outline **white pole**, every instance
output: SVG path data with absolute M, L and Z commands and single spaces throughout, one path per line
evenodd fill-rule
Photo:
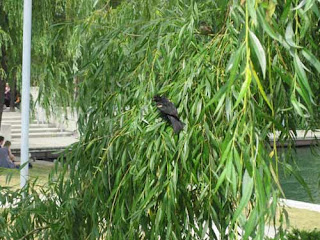
M 21 134 L 21 165 L 26 165 L 21 169 L 20 176 L 20 185 L 22 189 L 27 184 L 29 167 L 27 163 L 29 160 L 29 121 L 30 99 L 30 83 L 31 61 L 31 38 L 32 16 L 32 0 L 24 0 L 23 28 L 23 45 L 22 80 L 22 111 Z

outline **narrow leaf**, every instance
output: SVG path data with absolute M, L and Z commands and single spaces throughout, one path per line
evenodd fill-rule
M 306 4 L 306 0 L 302 0 L 298 6 L 292 9 L 293 10 L 297 10 L 301 8 Z
M 311 64 L 315 67 L 318 72 L 320 73 L 320 62 L 311 52 L 306 49 L 302 50 L 303 57 L 304 56 L 310 63 Z
M 290 8 L 291 6 L 292 0 L 287 0 L 287 1 L 286 3 L 280 19 L 283 23 L 284 22 L 286 21 L 288 17 L 290 12 Z
M 300 59 L 298 55 L 296 53 L 294 57 L 294 62 L 295 70 L 296 70 L 300 80 L 304 88 L 309 92 L 312 97 L 312 91 L 308 81 L 306 73 L 304 69 L 307 69 L 303 64 Z
M 293 31 L 292 22 L 293 21 L 290 21 L 286 29 L 286 31 L 285 36 L 286 40 L 291 47 L 297 48 L 301 48 L 300 46 L 296 45 L 295 40 L 294 42 L 294 37 L 295 35 Z
M 257 23 L 257 17 L 255 7 L 256 1 L 254 0 L 248 0 L 248 10 L 254 24 L 256 25 Z
M 258 57 L 259 63 L 263 74 L 263 78 L 265 78 L 266 72 L 266 55 L 262 45 L 261 44 L 259 40 L 254 33 L 250 31 L 250 36 L 251 42 L 252 44 L 257 57 Z
M 304 10 L 304 14 L 305 13 L 312 8 L 315 2 L 315 0 L 307 0 Z
M 251 70 L 253 74 L 253 76 L 258 86 L 258 88 L 261 94 L 266 102 L 272 111 L 273 108 L 270 102 L 267 97 L 267 96 L 259 79 L 259 78 L 256 73 L 253 67 L 253 64 L 251 67 Z
M 245 171 L 245 173 L 243 177 L 242 190 L 242 197 L 240 201 L 240 203 L 235 212 L 233 216 L 232 223 L 232 224 L 236 221 L 243 210 L 247 205 L 251 197 L 253 189 L 253 180 L 249 175 L 247 171 Z
M 234 110 L 237 107 L 242 100 L 246 94 L 249 88 L 251 81 L 251 73 L 249 69 L 246 69 L 248 75 L 249 75 L 243 83 L 239 94 L 236 102 L 233 108 Z

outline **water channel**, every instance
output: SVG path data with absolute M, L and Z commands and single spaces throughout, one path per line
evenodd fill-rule
M 312 147 L 304 147 L 302 148 L 297 148 L 293 153 L 293 157 L 296 163 L 296 168 L 305 181 L 309 187 L 314 201 L 313 203 L 319 204 L 320 204 L 320 168 L 320 148 Z M 279 174 L 282 187 L 287 199 L 308 202 L 312 203 L 312 201 L 306 191 L 303 187 L 296 179 L 292 174 L 286 174 L 282 169 Z M 282 149 L 279 156 L 284 157 L 284 153 L 288 149 Z M 314 156 L 313 152 L 318 153 Z

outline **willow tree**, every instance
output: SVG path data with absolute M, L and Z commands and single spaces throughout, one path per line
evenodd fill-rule
M 75 5 L 74 1 L 68 0 L 64 1 L 52 0 L 46 0 L 42 1 L 33 1 L 32 33 L 32 69 L 31 84 L 39 86 L 39 79 L 48 78 L 48 73 L 52 67 L 58 62 L 56 69 L 59 70 L 59 64 L 62 65 L 63 60 L 72 60 L 66 53 L 67 51 L 62 42 L 66 42 L 67 33 L 60 38 L 60 42 L 52 46 L 51 42 L 56 36 L 56 32 L 51 30 L 51 26 L 57 23 L 68 21 L 67 17 L 71 17 L 72 21 L 76 18 L 68 15 L 68 10 L 73 9 L 72 13 L 76 14 L 75 9 L 71 4 Z M 11 88 L 11 98 L 10 109 L 14 111 L 15 90 L 21 88 L 22 41 L 22 28 L 23 0 L 8 0 L 0 2 L 0 55 L 1 59 L 0 64 L 0 103 L 0 124 L 3 108 L 5 82 L 8 82 Z M 79 4 L 82 9 L 86 9 L 87 5 Z M 66 69 L 62 69 L 65 75 L 70 73 Z M 66 83 L 61 88 L 67 89 Z M 83 12 L 89 13 L 91 9 Z M 83 18 L 84 14 L 78 16 Z M 50 61 L 45 61 L 50 58 Z M 53 79 L 49 77 L 50 81 Z M 60 56 L 65 56 L 64 58 Z
M 11 101 L 10 106 L 12 112 L 14 110 L 15 91 L 21 87 L 21 75 L 22 53 L 22 35 L 23 33 L 22 28 L 23 24 L 22 20 L 23 8 L 23 1 L 10 0 L 0 1 L 0 54 L 1 58 L 0 71 L 1 72 L 0 77 L 0 124 L 3 108 L 4 94 L 4 87 L 6 82 L 9 83 L 11 90 Z M 43 1 L 33 4 L 33 8 L 34 12 L 33 17 L 33 46 L 32 50 L 33 62 L 33 69 L 35 70 L 40 67 L 43 67 L 43 62 L 38 60 L 44 58 L 46 52 L 41 47 L 45 42 L 45 40 L 51 38 L 51 35 L 47 34 L 49 26 L 54 23 L 55 11 L 54 6 L 56 6 L 55 1 L 51 0 Z M 32 80 L 37 76 L 37 72 L 33 71 Z M 44 8 L 47 11 L 43 11 Z
M 21 49 L 20 43 L 22 44 L 21 37 L 22 39 L 21 32 L 21 3 L 17 1 L 1 1 L 0 6 L 0 55 L 1 59 L 0 64 L 0 125 L 1 123 L 2 115 L 4 99 L 4 93 L 5 85 L 8 80 L 13 78 L 17 72 L 18 66 L 22 64 L 19 62 L 21 59 L 19 49 Z M 12 14 L 8 14 L 8 10 L 12 12 Z M 14 81 L 10 81 L 11 86 Z
M 245 239 L 263 239 L 266 225 L 274 226 L 279 197 L 283 196 L 278 178 L 278 171 L 282 163 L 278 157 L 276 141 L 269 143 L 269 134 L 280 132 L 279 141 L 291 139 L 290 131 L 300 127 L 308 129 L 315 126 L 319 99 L 314 93 L 320 88 L 317 81 L 320 73 L 319 50 L 319 1 L 229 1 L 187 1 L 142 0 L 138 1 L 125 1 L 116 8 L 91 9 L 92 13 L 85 18 L 59 24 L 59 30 L 73 33 L 68 42 L 71 55 L 77 56 L 77 61 L 65 65 L 69 67 L 76 63 L 76 70 L 68 79 L 77 77 L 78 94 L 75 102 L 79 116 L 80 141 L 65 152 L 65 169 L 43 189 L 36 191 L 33 184 L 19 192 L 6 191 L 6 200 L 12 202 L 28 189 L 31 194 L 19 202 L 15 202 L 15 208 L 3 210 L 0 223 L 3 230 L 0 236 L 9 238 L 68 239 L 177 239 L 240 239 L 239 234 Z M 151 99 L 157 94 L 166 96 L 174 102 L 185 125 L 182 132 L 176 136 L 171 127 L 160 117 Z M 282 224 L 284 217 L 281 211 L 277 238 L 283 239 Z M 46 96 L 59 96 L 59 91 L 52 87 Z M 95 6 L 96 1 L 87 1 L 88 6 Z

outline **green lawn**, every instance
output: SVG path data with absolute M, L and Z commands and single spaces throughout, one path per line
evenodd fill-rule
M 320 213 L 315 211 L 311 211 L 303 209 L 292 208 L 286 207 L 285 209 L 287 210 L 289 219 L 290 220 L 290 224 L 289 228 L 296 228 L 302 230 L 312 230 L 316 228 L 320 230 Z
M 40 161 L 32 162 L 33 168 L 29 168 L 29 179 L 32 180 L 38 178 L 38 182 L 37 180 L 38 185 L 42 185 L 47 183 L 49 174 L 54 167 L 54 163 L 50 162 Z M 10 186 L 14 188 L 19 188 L 20 184 L 20 171 L 17 169 L 10 169 L 0 168 L 0 185 L 4 187 L 5 186 Z

